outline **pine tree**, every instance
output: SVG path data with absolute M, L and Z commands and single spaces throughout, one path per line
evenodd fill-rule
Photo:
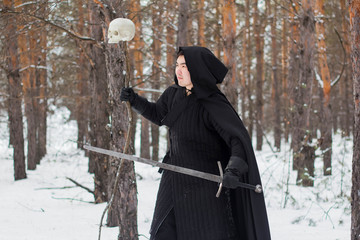
M 354 120 L 355 118 L 354 127 L 354 139 L 353 154 L 352 177 L 352 189 L 351 194 L 352 202 L 351 225 L 351 240 L 358 240 L 360 235 L 360 198 L 359 194 L 360 190 L 360 53 L 360 28 L 359 30 L 360 22 L 360 0 L 349 0 L 349 6 L 350 24 L 351 36 L 350 40 L 351 46 L 351 60 L 353 72 L 354 90 L 354 101 L 355 107 Z
M 26 172 L 25 158 L 24 147 L 23 124 L 23 118 L 21 104 L 22 106 L 22 86 L 19 71 L 18 46 L 16 39 L 17 38 L 16 34 L 17 26 L 16 27 L 17 18 L 13 17 L 7 17 L 7 23 L 5 35 L 6 42 L 5 49 L 7 49 L 7 72 L 9 96 L 8 103 L 9 126 L 11 143 L 9 143 L 13 146 L 14 174 L 14 179 L 17 180 L 23 179 L 27 177 Z M 13 9 L 13 1 L 5 0 L 4 2 L 4 6 L 10 9 Z

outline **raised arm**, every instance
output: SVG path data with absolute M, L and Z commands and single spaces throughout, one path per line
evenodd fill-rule
M 150 102 L 145 98 L 140 96 L 134 92 L 132 88 L 123 88 L 121 91 L 120 101 L 129 101 L 132 107 L 135 111 L 143 116 L 152 122 L 157 125 L 161 125 L 161 121 L 166 115 L 168 111 L 168 107 L 169 97 L 170 99 L 173 91 L 170 87 L 164 91 L 164 92 L 156 102 Z

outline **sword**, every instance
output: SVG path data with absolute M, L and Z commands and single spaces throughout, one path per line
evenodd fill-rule
M 219 197 L 222 189 L 222 185 L 223 173 L 222 167 L 220 161 L 217 162 L 218 164 L 220 175 L 216 175 L 209 173 L 199 171 L 192 169 L 182 167 L 165 163 L 154 161 L 152 160 L 118 152 L 100 148 L 87 145 L 82 146 L 87 150 L 99 153 L 131 161 L 138 162 L 161 168 L 167 170 L 187 175 L 215 182 L 219 184 L 219 188 L 215 197 Z M 239 181 L 236 187 L 240 187 L 252 190 L 258 193 L 262 193 L 262 188 L 259 184 L 255 186 L 250 184 L 241 182 Z

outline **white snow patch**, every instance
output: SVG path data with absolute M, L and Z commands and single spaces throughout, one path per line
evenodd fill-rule
M 97 240 L 100 218 L 106 204 L 92 204 L 93 196 L 82 188 L 76 187 L 65 177 L 70 177 L 93 190 L 93 175 L 88 173 L 88 161 L 83 151 L 77 149 L 76 143 L 77 133 L 77 126 L 75 121 L 67 121 L 70 112 L 63 108 L 56 110 L 54 115 L 48 116 L 48 137 L 47 154 L 35 171 L 27 171 L 28 178 L 20 181 L 13 181 L 13 175 L 12 148 L 8 146 L 8 135 L 6 113 L 0 113 L 0 187 L 2 191 L 0 206 L 0 210 L 3 216 L 0 220 L 0 238 L 6 240 L 70 240 Z M 328 240 L 343 240 L 350 239 L 350 222 L 351 208 L 350 203 L 352 147 L 352 140 L 343 138 L 338 135 L 334 135 L 333 142 L 333 159 L 332 176 L 324 176 L 322 172 L 323 162 L 319 156 L 315 162 L 315 187 L 309 188 L 300 187 L 296 185 L 296 172 L 292 170 L 291 152 L 288 143 L 282 143 L 281 151 L 273 153 L 268 145 L 264 145 L 263 150 L 256 153 L 263 184 L 272 238 L 276 240 L 300 240 L 307 239 Z M 138 220 L 139 240 L 149 239 L 149 232 L 159 181 L 161 176 L 154 167 L 136 163 L 135 168 L 138 175 L 137 181 L 138 187 Z M 117 239 L 118 228 L 109 228 L 105 226 L 102 231 L 102 240 Z M 161 153 L 164 154 L 166 145 L 163 139 Z M 317 149 L 316 154 L 321 156 L 321 151 Z M 165 129 L 161 129 L 162 137 Z M 139 142 L 137 139 L 136 144 L 138 149 Z

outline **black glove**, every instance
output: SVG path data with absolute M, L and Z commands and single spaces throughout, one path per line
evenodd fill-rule
M 134 104 L 133 103 L 136 98 L 136 94 L 132 88 L 127 88 L 123 87 L 121 90 L 120 99 L 120 101 L 128 101 L 131 103 L 129 104 Z
M 222 183 L 224 187 L 234 189 L 238 187 L 239 180 L 240 176 L 248 171 L 248 165 L 242 158 L 235 156 L 231 156 L 229 160 L 229 162 L 225 170 Z

